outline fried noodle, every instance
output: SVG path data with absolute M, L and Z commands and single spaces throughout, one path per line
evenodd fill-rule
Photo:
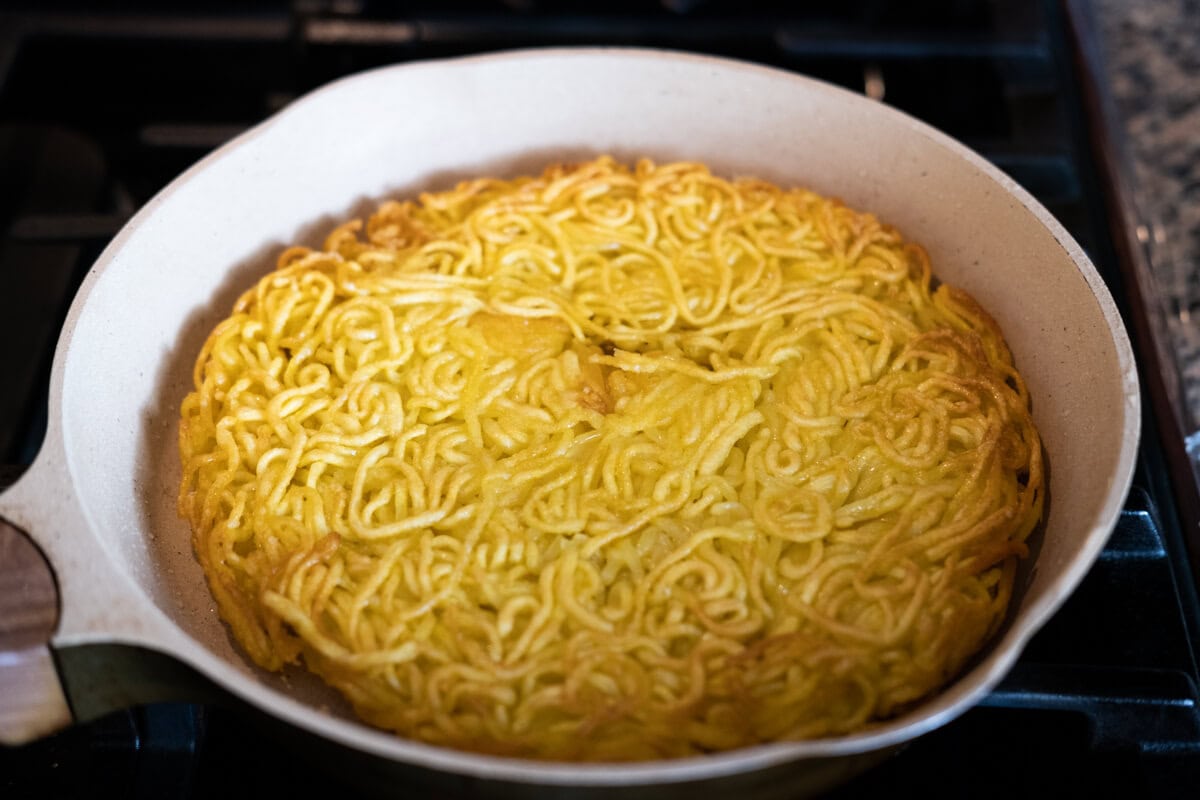
M 694 163 L 624 165 L 601 159 L 514 180 L 477 179 L 411 202 L 385 202 L 369 219 L 339 226 L 321 249 L 290 248 L 212 333 L 195 363 L 195 389 L 182 404 L 180 508 L 223 618 L 251 659 L 269 671 L 300 662 L 342 692 L 364 720 L 402 735 L 453 748 L 545 759 L 626 760 L 674 757 L 771 741 L 845 734 L 897 713 L 951 679 L 1002 623 L 1025 541 L 1042 516 L 1043 456 L 1026 389 L 995 322 L 963 292 L 933 282 L 926 252 L 874 218 L 812 193 L 748 179 L 726 181 Z

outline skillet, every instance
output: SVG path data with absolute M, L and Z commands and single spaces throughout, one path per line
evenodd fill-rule
M 200 161 L 147 204 L 106 249 L 79 290 L 62 332 L 52 371 L 48 436 L 33 466 L 0 500 L 0 609 L 0 742 L 22 742 L 118 704 L 171 696 L 179 677 L 193 673 L 292 727 L 379 762 L 510 789 L 638 787 L 669 794 L 703 782 L 762 789 L 783 771 L 818 785 L 950 720 L 986 694 L 1083 577 L 1115 524 L 1132 476 L 1139 432 L 1139 394 L 1131 348 L 1110 295 L 1080 247 L 1033 197 L 979 156 L 922 123 L 867 98 L 789 73 L 722 59 L 649 50 L 558 48 L 384 68 L 344 79 L 315 92 Z M 709 756 L 636 764 L 556 764 L 461 753 L 408 741 L 358 723 L 333 693 L 303 672 L 269 675 L 248 664 L 220 622 L 174 505 L 179 476 L 176 425 L 195 357 L 208 331 L 289 243 L 316 243 L 337 222 L 364 213 L 380 200 L 448 186 L 471 176 L 534 173 L 550 163 L 599 155 L 705 161 L 718 175 L 753 175 L 785 185 L 803 185 L 873 213 L 928 249 L 937 277 L 966 289 L 998 320 L 1029 387 L 1049 466 L 1049 506 L 1034 556 L 1023 565 L 1007 624 L 953 684 L 896 718 L 851 736 L 755 747 Z

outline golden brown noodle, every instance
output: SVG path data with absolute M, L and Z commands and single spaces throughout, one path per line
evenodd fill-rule
M 195 388 L 182 407 L 180 506 L 223 617 L 253 660 L 270 670 L 301 661 L 341 691 L 368 722 L 427 742 L 480 751 L 554 759 L 619 760 L 677 756 L 767 741 L 841 734 L 887 716 L 945 683 L 998 627 L 1008 603 L 1016 561 L 1042 512 L 1042 453 L 1024 385 L 995 323 L 966 294 L 932 283 L 925 252 L 873 218 L 806 191 L 714 177 L 702 165 L 641 162 L 632 170 L 602 158 L 515 181 L 476 180 L 411 203 L 386 202 L 369 220 L 340 226 L 321 251 L 291 248 L 212 333 L 195 364 Z

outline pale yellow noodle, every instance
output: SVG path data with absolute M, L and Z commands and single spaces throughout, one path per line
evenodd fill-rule
M 1005 614 L 1017 560 L 1043 509 L 1042 451 L 1024 386 L 995 323 L 964 293 L 933 283 L 925 252 L 870 216 L 804 190 L 786 190 L 755 180 L 724 181 L 696 163 L 624 165 L 603 158 L 510 181 L 481 179 L 411 202 L 386 202 L 365 222 L 347 222 L 328 237 L 324 251 L 290 248 L 212 333 L 195 364 L 195 387 L 182 406 L 180 507 L 223 617 L 251 658 L 269 670 L 300 662 L 342 691 L 365 720 L 408 737 L 469 750 L 551 759 L 624 760 L 672 757 L 775 740 L 843 734 L 887 717 L 939 687 L 992 635 Z

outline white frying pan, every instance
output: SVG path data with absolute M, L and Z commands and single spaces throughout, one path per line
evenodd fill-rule
M 386 68 L 349 78 L 314 93 L 202 160 L 149 203 L 111 243 L 83 284 L 68 316 L 53 364 L 47 442 L 25 477 L 0 497 L 0 515 L 33 537 L 57 576 L 58 618 L 54 619 L 55 588 L 35 551 L 11 526 L 0 524 L 0 741 L 24 741 L 116 704 L 165 695 L 172 676 L 147 651 L 167 655 L 273 717 L 381 761 L 452 777 L 461 786 L 609 787 L 638 785 L 669 794 L 701 780 L 759 788 L 785 774 L 820 781 L 949 721 L 987 693 L 1013 664 L 1024 645 L 1084 576 L 1115 524 L 1133 473 L 1139 429 L 1139 396 L 1131 348 L 1110 295 L 1080 247 L 1030 194 L 974 153 L 921 123 L 864 97 L 779 71 L 713 58 L 640 50 L 544 50 Z M 1010 622 L 957 682 L 898 718 L 853 736 L 755 747 L 718 755 L 640 764 L 569 765 L 468 754 L 410 742 L 359 724 L 332 693 L 297 671 L 283 678 L 250 667 L 219 620 L 191 550 L 189 529 L 176 515 L 178 405 L 190 386 L 193 361 L 208 331 L 290 242 L 316 242 L 334 224 L 384 199 L 447 186 L 464 177 L 535 172 L 551 161 L 581 159 L 607 152 L 624 159 L 700 160 L 724 176 L 747 175 L 810 188 L 876 214 L 928 249 L 939 278 L 967 289 L 999 320 L 1029 386 L 1049 463 L 1049 512 L 1035 560 L 1021 573 Z

